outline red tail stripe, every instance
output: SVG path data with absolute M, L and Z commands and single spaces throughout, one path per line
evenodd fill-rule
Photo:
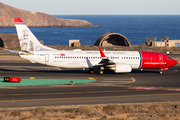
M 105 57 L 106 57 L 101 48 L 99 48 L 100 54 L 102 58 Z
M 20 19 L 22 18 L 14 18 L 15 23 L 22 23 L 24 22 Z

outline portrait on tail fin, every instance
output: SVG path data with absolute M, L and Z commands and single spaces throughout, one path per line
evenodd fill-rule
M 34 51 L 34 45 L 32 41 L 30 40 L 29 39 L 28 30 L 23 30 L 22 32 L 22 36 L 20 38 L 20 46 L 22 51 Z

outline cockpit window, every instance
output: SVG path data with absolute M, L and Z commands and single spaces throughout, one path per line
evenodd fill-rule
M 171 59 L 171 57 L 167 57 L 167 59 Z

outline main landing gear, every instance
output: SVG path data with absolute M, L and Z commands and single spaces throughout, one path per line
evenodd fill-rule
M 102 75 L 104 72 L 103 73 L 104 67 L 100 67 L 98 70 L 98 74 Z M 92 74 L 94 74 L 95 73 L 94 69 L 89 69 L 89 73 Z
M 94 74 L 94 69 L 90 69 L 89 72 L 90 74 Z
M 98 74 L 102 75 L 103 74 L 103 70 L 98 70 Z
M 100 67 L 98 71 L 98 74 L 102 75 L 103 73 L 104 67 Z

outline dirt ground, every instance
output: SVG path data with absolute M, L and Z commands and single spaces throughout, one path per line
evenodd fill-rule
M 0 108 L 0 120 L 52 120 L 78 120 L 82 119 L 87 120 L 180 120 L 180 104 L 179 100 L 174 102 L 170 102 L 150 103 L 139 103 L 119 104 L 115 104 L 87 105 L 77 105 L 57 106 L 43 107 L 23 108 Z

